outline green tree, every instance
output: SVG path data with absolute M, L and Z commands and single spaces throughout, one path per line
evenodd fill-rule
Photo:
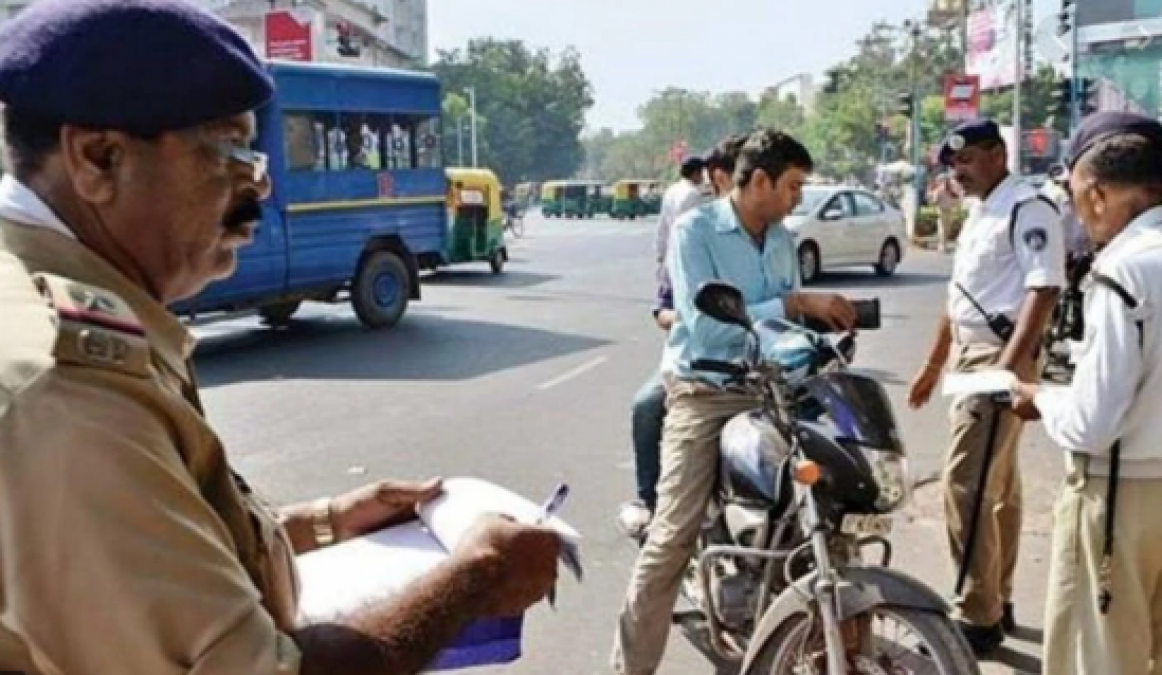
M 555 55 L 544 49 L 532 49 L 519 40 L 499 40 L 484 38 L 470 41 L 466 48 L 439 52 L 432 69 L 440 78 L 446 93 L 463 99 L 468 88 L 474 88 L 479 119 L 488 121 L 487 129 L 478 129 L 479 163 L 496 171 L 506 183 L 567 177 L 575 174 L 582 165 L 583 153 L 580 137 L 586 113 L 593 104 L 591 85 L 586 77 L 576 50 L 568 49 Z M 456 147 L 455 121 L 450 128 L 445 120 L 445 150 Z M 450 105 L 460 106 L 453 98 Z

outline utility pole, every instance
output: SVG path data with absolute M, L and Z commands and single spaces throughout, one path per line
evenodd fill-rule
M 968 75 L 969 55 L 970 48 L 969 41 L 969 34 L 970 0 L 960 0 L 960 6 L 961 14 L 959 22 L 962 53 L 961 74 Z
M 912 186 L 913 190 L 912 221 L 915 225 L 919 220 L 920 206 L 924 185 L 924 176 L 921 170 L 922 145 L 920 117 L 922 108 L 918 70 L 919 44 L 923 30 L 920 21 L 910 23 L 910 33 L 912 38 L 910 71 L 912 108 L 910 121 L 911 137 L 910 150 L 910 162 L 913 168 Z
M 463 136 L 464 120 L 463 116 L 456 118 L 457 134 L 457 140 L 458 156 L 457 165 L 462 167 L 464 164 L 464 138 Z
M 478 135 L 477 112 L 476 93 L 474 87 L 468 87 L 464 90 L 469 96 L 471 116 L 471 153 L 472 167 L 478 167 Z
M 1023 142 L 1022 119 L 1022 84 L 1024 77 L 1024 40 L 1025 32 L 1024 28 L 1025 0 L 1015 0 L 1014 5 L 1014 32 L 1015 36 L 1014 45 L 1015 50 L 1014 61 L 1013 118 L 1012 122 L 1015 147 L 1010 149 L 1010 169 L 1013 174 L 1018 175 L 1022 174 L 1022 156 Z

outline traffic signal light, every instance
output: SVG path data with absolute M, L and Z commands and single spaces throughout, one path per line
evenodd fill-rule
M 1062 36 L 1066 35 L 1072 31 L 1075 8 L 1075 0 L 1062 0 L 1060 12 L 1058 14 L 1058 20 L 1057 35 Z
M 348 24 L 340 22 L 336 26 L 337 43 L 338 43 L 337 51 L 340 56 L 349 57 L 355 57 L 360 55 L 360 49 L 355 43 L 352 29 Z
M 897 114 L 909 117 L 913 115 L 914 101 L 913 94 L 909 92 L 904 92 L 897 95 L 897 103 L 895 111 Z
M 1067 120 L 1072 118 L 1073 85 L 1074 81 L 1071 77 L 1058 81 L 1053 92 L 1054 108 L 1057 114 Z

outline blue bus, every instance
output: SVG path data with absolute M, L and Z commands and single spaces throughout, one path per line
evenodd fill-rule
M 447 238 L 446 181 L 441 154 L 441 86 L 435 75 L 405 71 L 272 61 L 267 64 L 276 84 L 276 99 L 258 112 L 257 149 L 269 154 L 273 191 L 252 245 L 240 251 L 238 269 L 231 278 L 210 285 L 198 296 L 173 306 L 176 313 L 190 317 L 211 313 L 257 311 L 268 325 L 286 324 L 304 301 L 336 302 L 348 298 L 361 323 L 372 328 L 392 327 L 403 316 L 410 300 L 420 299 L 419 272 L 442 264 Z

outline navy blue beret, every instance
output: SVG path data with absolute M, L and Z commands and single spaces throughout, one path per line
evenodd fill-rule
M 999 128 L 993 120 L 983 119 L 977 119 L 964 122 L 957 126 L 952 131 L 944 140 L 940 148 L 938 159 L 941 164 L 946 166 L 951 165 L 953 158 L 957 152 L 971 145 L 988 141 L 1004 142 Z
M 0 102 L 57 122 L 97 129 L 112 129 L 145 136 L 192 127 L 259 108 L 273 96 L 273 84 L 262 63 L 244 39 L 228 24 L 185 0 L 38 0 L 0 28 Z
M 1162 146 L 1162 125 L 1157 120 L 1137 114 L 1126 112 L 1107 111 L 1095 113 L 1085 117 L 1074 133 L 1070 143 L 1071 147 L 1069 163 L 1069 168 L 1073 168 L 1081 157 L 1099 142 L 1114 136 L 1130 134 L 1139 135 Z

